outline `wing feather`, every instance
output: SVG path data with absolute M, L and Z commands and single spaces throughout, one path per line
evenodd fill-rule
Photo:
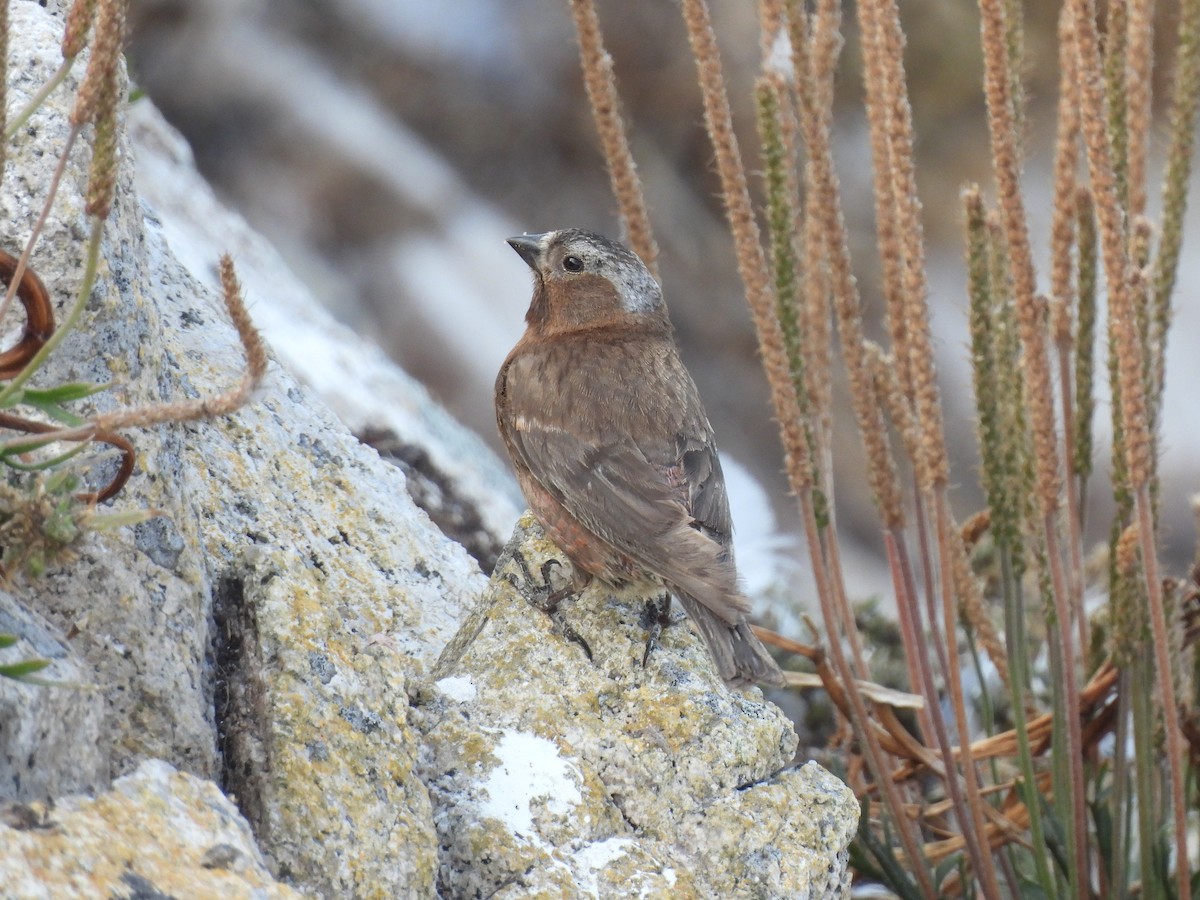
M 749 603 L 737 588 L 735 571 L 728 545 L 728 509 L 724 493 L 702 484 L 699 492 L 686 476 L 686 460 L 678 458 L 656 463 L 633 441 L 602 444 L 584 439 L 560 428 L 540 426 L 536 420 L 527 420 L 510 441 L 534 476 L 583 526 L 649 572 L 689 594 L 730 623 L 737 623 L 749 610 Z M 698 519 L 691 510 L 695 494 L 705 502 L 708 522 Z M 709 461 L 707 484 L 720 481 L 711 477 L 712 472 L 720 473 Z

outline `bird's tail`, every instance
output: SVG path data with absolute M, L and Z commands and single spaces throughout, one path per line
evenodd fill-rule
M 783 673 L 744 619 L 733 625 L 717 615 L 702 603 L 686 593 L 675 591 L 678 599 L 704 639 L 721 676 L 729 686 L 740 687 L 760 683 L 781 687 L 784 682 Z

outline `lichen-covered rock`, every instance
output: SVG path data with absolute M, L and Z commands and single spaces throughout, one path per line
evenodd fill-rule
M 248 825 L 231 802 L 212 783 L 181 773 L 162 761 L 143 763 L 134 773 L 117 780 L 109 791 L 95 797 L 67 796 L 50 803 L 0 804 L 0 892 L 7 897 L 53 900 L 104 897 L 214 897 L 265 900 L 302 896 L 272 878 Z
M 429 394 L 426 389 L 389 360 L 381 348 L 366 341 L 339 322 L 314 300 L 312 292 L 283 261 L 278 251 L 240 217 L 223 205 L 196 170 L 189 147 L 149 102 L 137 102 L 128 111 L 129 132 L 138 159 L 134 174 L 138 192 L 149 207 L 149 224 L 193 277 L 213 290 L 220 289 L 214 262 L 221 253 L 235 247 L 239 278 L 252 301 L 254 321 L 271 344 L 277 359 L 297 380 L 311 390 L 354 434 L 372 436 L 371 443 L 399 458 L 405 470 L 432 482 L 435 489 L 470 510 L 475 530 L 484 530 L 483 543 L 502 547 L 524 504 L 509 471 L 475 434 L 453 419 Z M 450 535 L 472 550 L 472 533 Z
M 23 608 L 12 594 L 0 590 L 0 633 L 17 637 L 15 645 L 0 651 L 0 665 L 35 659 L 47 660 L 50 665 L 35 674 L 39 683 L 28 683 L 0 677 L 0 800 L 30 801 L 93 790 L 108 783 L 109 761 L 101 735 L 104 722 L 104 707 L 95 701 L 96 686 L 90 682 L 91 670 L 72 652 L 61 632 L 34 612 Z
M 856 828 L 858 808 L 849 789 L 819 767 L 790 768 L 797 741 L 789 720 L 756 689 L 732 692 L 718 679 L 702 642 L 682 617 L 664 631 L 645 668 L 641 663 L 654 605 L 630 590 L 616 593 L 596 583 L 559 607 L 557 623 L 533 604 L 547 595 L 542 572 L 556 580 L 555 549 L 527 515 L 502 557 L 487 594 L 446 650 L 418 710 L 425 737 L 420 771 L 432 795 L 440 846 L 439 887 L 454 896 L 540 896 L 574 885 L 574 894 L 626 897 L 635 882 L 646 896 L 844 897 L 849 887 L 846 850 Z
M 43 578 L 23 583 L 19 602 L 65 634 L 101 723 L 82 720 L 107 771 L 92 773 L 84 787 L 131 771 L 151 757 L 219 782 L 239 801 L 274 872 L 307 890 L 328 895 L 391 896 L 432 892 L 437 845 L 428 797 L 414 770 L 419 738 L 408 725 L 408 682 L 426 672 L 486 583 L 475 562 L 412 502 L 402 472 L 364 445 L 288 372 L 274 364 L 253 403 L 225 419 L 128 431 L 139 452 L 137 471 L 113 505 L 120 509 L 161 509 L 162 517 L 111 533 L 87 535 Z M 124 164 L 111 217 L 105 225 L 98 277 L 81 321 L 34 382 L 41 385 L 78 381 L 112 384 L 78 409 L 130 406 L 217 394 L 239 381 L 244 360 L 220 298 L 175 258 L 162 224 L 140 200 L 132 176 L 133 153 L 122 127 L 118 138 Z M 10 144 L 0 205 L 0 233 L 9 252 L 18 252 L 32 228 L 66 140 L 72 93 L 86 66 L 82 59 Z M 58 196 L 31 261 L 62 313 L 79 288 L 89 225 L 83 213 L 89 155 L 77 144 L 64 169 Z M 33 1 L 10 4 L 9 104 L 21 107 L 58 67 L 62 24 Z M 66 749 L 48 747 L 24 776 L 29 783 L 60 784 Z M 261 298 L 248 295 L 252 315 Z

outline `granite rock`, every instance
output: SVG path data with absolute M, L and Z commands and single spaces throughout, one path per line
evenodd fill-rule
M 439 889 L 448 896 L 544 896 L 574 884 L 581 895 L 627 897 L 633 883 L 642 896 L 842 897 L 848 892 L 847 849 L 856 829 L 859 807 L 848 788 L 815 764 L 792 768 L 797 738 L 787 718 L 756 689 L 732 691 L 719 680 L 703 642 L 681 615 L 665 630 L 643 666 L 647 628 L 656 618 L 654 599 L 631 590 L 616 592 L 597 583 L 560 605 L 554 619 L 541 608 L 564 563 L 531 516 L 524 517 L 506 550 L 485 595 L 441 657 L 432 684 L 418 705 L 418 725 L 425 734 L 419 772 L 430 790 L 439 839 Z

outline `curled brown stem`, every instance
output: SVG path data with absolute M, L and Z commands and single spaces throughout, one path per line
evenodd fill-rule
M 122 456 L 120 467 L 109 483 L 99 490 L 82 492 L 75 495 L 78 500 L 85 503 L 100 503 L 112 498 L 122 489 L 132 474 L 136 461 L 136 452 L 131 442 L 117 433 L 104 429 L 93 429 L 85 436 L 73 439 L 83 441 L 95 441 L 107 444 L 119 450 Z M 12 429 L 33 435 L 53 435 L 61 430 L 58 426 L 25 418 L 14 414 L 0 412 L 0 428 Z
M 26 321 L 20 338 L 14 346 L 0 353 L 0 379 L 8 380 L 19 373 L 51 336 L 55 328 L 53 309 L 49 294 L 43 283 L 32 269 L 26 268 L 20 274 L 20 279 L 14 294 L 24 307 Z M 7 252 L 0 250 L 0 281 L 9 287 L 20 268 L 19 260 Z

